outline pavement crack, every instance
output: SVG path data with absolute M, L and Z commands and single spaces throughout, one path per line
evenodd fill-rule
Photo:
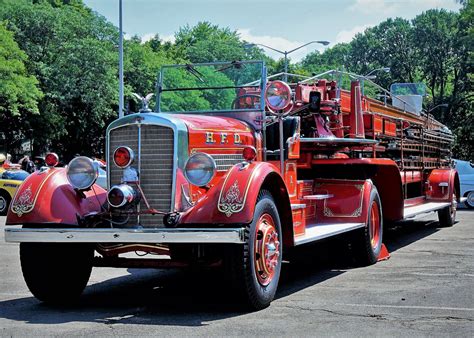
M 339 316 L 361 317 L 366 318 L 374 318 L 380 320 L 387 320 L 386 316 L 381 314 L 366 314 L 346 313 L 332 310 L 321 308 L 315 308 L 305 307 L 294 305 L 281 305 L 284 307 L 301 311 L 317 311 L 324 312 Z

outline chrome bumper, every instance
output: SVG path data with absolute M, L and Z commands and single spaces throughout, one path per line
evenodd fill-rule
M 66 243 L 152 243 L 156 244 L 163 243 L 221 243 L 240 244 L 244 243 L 244 228 L 197 228 L 193 229 L 185 228 L 135 229 L 95 229 L 89 228 L 85 229 L 67 228 L 41 228 L 37 229 L 13 227 L 7 226 L 5 230 L 5 242 L 43 242 Z

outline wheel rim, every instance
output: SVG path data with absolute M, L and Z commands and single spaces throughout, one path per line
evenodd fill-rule
M 470 207 L 474 207 L 474 191 L 472 191 L 468 193 L 466 202 Z
M 375 201 L 373 201 L 371 206 L 370 223 L 370 227 L 371 245 L 374 251 L 375 250 L 376 250 L 379 244 L 380 236 L 380 214 L 379 210 L 378 205 Z
M 254 257 L 255 265 L 255 272 L 259 283 L 263 286 L 270 284 L 274 277 L 279 263 L 280 249 L 280 245 L 278 233 L 272 216 L 268 214 L 263 214 L 259 219 L 256 227 L 255 242 L 255 253 Z
M 7 203 L 6 199 L 2 196 L 0 196 L 0 212 L 4 212 L 7 207 Z

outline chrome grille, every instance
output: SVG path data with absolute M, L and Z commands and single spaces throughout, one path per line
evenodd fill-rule
M 171 128 L 161 126 L 142 124 L 139 131 L 138 125 L 129 125 L 117 128 L 111 131 L 109 137 L 109 152 L 110 174 L 109 186 L 121 183 L 122 174 L 122 170 L 113 164 L 113 153 L 116 148 L 120 146 L 128 146 L 134 151 L 136 158 L 133 167 L 139 170 L 140 185 L 151 207 L 160 211 L 166 212 L 171 211 L 173 174 L 174 142 L 174 134 Z M 139 222 L 142 227 L 163 227 L 162 215 L 140 215 L 140 218 L 135 217 L 131 217 L 127 226 L 136 226 Z M 140 205 L 140 210 L 146 210 L 146 206 L 142 198 Z M 141 136 L 140 145 L 138 141 Z
M 226 171 L 228 170 L 236 164 L 242 162 L 243 158 L 242 154 L 209 154 L 212 156 L 216 163 L 217 171 Z

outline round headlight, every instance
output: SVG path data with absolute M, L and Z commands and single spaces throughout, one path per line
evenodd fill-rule
M 70 184 L 76 189 L 81 190 L 85 190 L 91 187 L 95 182 L 98 176 L 98 171 L 97 167 L 90 158 L 82 156 L 75 158 L 71 160 L 67 168 L 67 178 Z
M 210 155 L 203 153 L 197 153 L 190 156 L 185 165 L 184 173 L 187 180 L 192 184 L 198 186 L 205 186 L 211 181 L 215 174 L 216 170 L 216 164 L 214 160 Z
M 291 96 L 291 88 L 285 82 L 279 81 L 273 81 L 269 83 L 265 91 L 265 100 L 267 105 L 272 111 L 276 111 L 283 110 L 288 107 L 291 102 L 292 97 Z

